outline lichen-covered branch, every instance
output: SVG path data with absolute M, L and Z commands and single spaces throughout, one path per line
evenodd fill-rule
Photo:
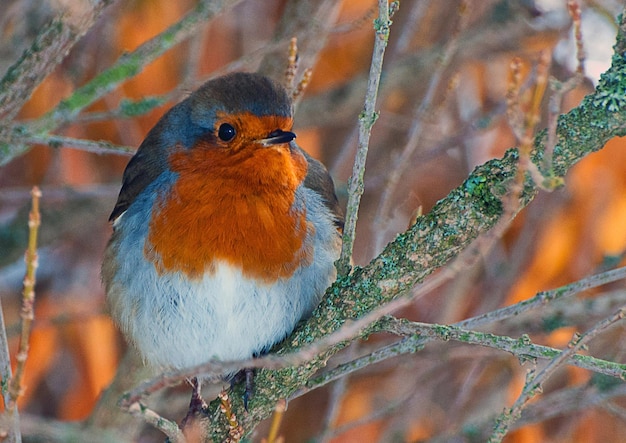
M 89 2 L 89 6 L 84 8 L 77 13 L 66 14 L 52 20 L 39 34 L 33 44 L 7 72 L 0 81 L 0 116 L 5 122 L 13 119 L 38 85 L 63 59 L 78 40 L 89 30 L 106 6 L 111 3 L 111 0 L 98 0 Z
M 564 355 L 563 360 L 569 364 L 626 381 L 626 365 L 576 353 L 578 348 L 568 348 L 568 354 L 561 350 L 533 343 L 528 336 L 524 335 L 517 339 L 505 336 L 463 329 L 454 326 L 430 324 L 409 321 L 401 319 L 388 319 L 385 323 L 385 330 L 397 334 L 406 336 L 415 342 L 423 342 L 423 339 L 428 339 L 442 341 L 457 341 L 463 343 L 488 347 L 508 352 L 522 360 L 554 360 Z M 616 318 L 612 319 L 611 324 L 620 319 Z

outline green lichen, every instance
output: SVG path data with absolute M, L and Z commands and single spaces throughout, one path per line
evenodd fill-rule
M 120 104 L 119 109 L 120 114 L 124 117 L 132 117 L 146 114 L 155 108 L 162 105 L 166 100 L 162 97 L 146 97 L 136 101 L 128 100 L 121 100 Z
M 484 441 L 484 436 L 482 430 L 480 426 L 476 424 L 470 424 L 463 426 L 461 433 L 468 443 L 476 443 Z
M 17 62 L 10 66 L 3 78 L 0 81 L 0 91 L 4 91 L 11 87 L 16 82 L 18 78 L 24 75 L 26 69 L 30 67 L 29 62 L 35 54 L 37 58 L 41 58 L 39 54 L 48 49 L 54 40 L 59 38 L 63 31 L 64 23 L 59 19 L 54 19 L 47 27 L 35 40 L 30 48 L 21 55 Z
M 371 113 L 371 115 L 369 115 L 364 111 L 362 111 L 359 115 L 359 119 L 364 125 L 367 130 L 371 129 L 379 117 L 380 113 L 376 111 Z
M 597 90 L 592 103 L 596 107 L 610 111 L 615 113 L 626 106 L 626 54 L 619 54 L 615 53 L 613 56 L 611 69 L 602 74 L 599 83 Z
M 599 373 L 593 373 L 591 377 L 591 384 L 597 388 L 601 392 L 606 392 L 611 390 L 617 386 L 624 383 L 623 381 L 618 378 Z
M 532 341 L 529 336 L 528 334 L 522 334 L 517 341 L 519 347 L 523 348 L 527 348 L 528 346 L 532 345 Z
M 389 32 L 389 28 L 391 24 L 391 20 L 386 20 L 386 21 L 379 19 L 381 18 L 375 18 L 373 26 L 376 33 L 376 34 L 384 36 L 388 36 Z
M 123 81 L 134 76 L 140 72 L 143 66 L 140 58 L 132 55 L 123 57 L 123 62 L 111 68 L 106 70 L 97 76 L 89 83 L 83 87 L 78 89 L 67 99 L 63 101 L 60 107 L 61 111 L 65 110 L 73 113 L 81 110 L 93 102 L 94 98 L 99 97 L 102 91 L 108 91 Z
M 451 331 L 451 327 L 450 326 L 442 325 L 433 325 L 433 330 L 441 340 L 445 341 L 449 341 L 452 337 Z
M 551 332 L 566 326 L 568 325 L 567 320 L 562 314 L 558 313 L 553 315 L 542 318 L 542 329 L 546 332 Z
M 463 187 L 468 195 L 472 198 L 474 202 L 478 204 L 480 213 L 489 217 L 501 215 L 503 209 L 501 200 L 497 197 L 493 193 L 490 181 L 484 176 L 476 174 L 473 174 L 464 182 Z
M 487 181 L 486 177 L 480 176 L 471 176 L 465 181 L 464 186 L 469 195 L 474 196 L 477 192 L 477 191 L 481 190 L 484 185 Z

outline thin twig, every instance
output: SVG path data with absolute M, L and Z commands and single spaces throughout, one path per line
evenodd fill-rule
M 295 87 L 292 93 L 292 99 L 295 107 L 297 107 L 304 96 L 304 92 L 310 83 L 312 78 L 313 70 L 307 67 L 304 71 L 300 80 Z
M 11 396 L 7 386 L 8 382 L 12 379 L 12 373 L 8 343 L 7 332 L 4 320 L 4 315 L 1 303 L 0 305 L 0 375 L 3 386 L 2 395 L 5 408 L 5 420 L 0 423 L 0 434 L 6 443 L 17 443 L 21 442 L 21 433 L 19 423 L 20 419 L 16 403 L 11 401 Z
M 375 35 L 375 41 L 368 79 L 367 90 L 364 108 L 359 117 L 359 141 L 352 174 L 348 182 L 348 198 L 343 238 L 343 244 L 340 258 L 337 264 L 339 275 L 349 274 L 351 268 L 350 264 L 352 256 L 358 213 L 361 197 L 364 191 L 364 180 L 365 166 L 369 145 L 369 141 L 372 128 L 377 119 L 376 103 L 382 70 L 383 60 L 389 36 L 391 23 L 390 16 L 390 9 L 398 7 L 396 1 L 389 4 L 387 0 L 378 0 L 379 17 L 374 21 Z
M 411 41 L 415 34 L 416 28 L 419 26 L 422 19 L 426 13 L 430 4 L 430 0 L 422 0 L 417 2 L 411 2 L 406 6 L 411 8 L 408 14 L 403 28 L 400 32 L 398 39 L 397 37 L 395 48 L 393 48 L 393 55 L 395 56 L 407 52 L 410 45 Z
M 282 399 L 277 402 L 272 419 L 270 428 L 267 439 L 262 439 L 262 443 L 282 443 L 284 440 L 279 434 L 280 427 L 287 407 L 287 403 L 285 399 Z
M 531 175 L 536 185 L 542 189 L 551 190 L 551 188 L 544 187 L 544 179 L 536 165 L 532 162 L 531 157 L 537 125 L 540 121 L 541 105 L 548 83 L 548 74 L 551 61 L 551 53 L 547 50 L 543 50 L 540 54 L 537 66 L 537 72 L 530 99 L 528 105 L 529 109 L 524 115 L 523 125 L 520 129 L 522 136 L 519 142 L 520 169 L 516 178 L 517 183 L 521 186 L 525 179 L 524 175 L 526 171 Z
M 372 5 L 368 10 L 363 13 L 361 17 L 354 19 L 349 22 L 335 25 L 331 32 L 333 34 L 343 34 L 352 32 L 361 28 L 367 23 L 369 23 L 374 17 L 376 13 L 377 9 L 377 5 Z
M 582 81 L 584 77 L 584 66 L 585 58 L 581 27 L 581 11 L 580 6 L 576 0 L 568 0 L 567 6 L 573 22 L 574 34 L 576 43 L 577 67 L 574 75 L 565 82 L 560 82 L 554 78 L 550 78 L 550 95 L 548 107 L 548 122 L 547 139 L 542 166 L 544 176 L 546 177 L 545 184 L 546 188 L 555 188 L 562 184 L 563 180 L 555 177 L 552 168 L 552 161 L 557 141 L 557 127 L 558 117 L 561 112 L 562 102 L 565 94 L 577 87 Z
M 431 77 L 424 97 L 416 108 L 414 114 L 414 122 L 409 132 L 408 139 L 401 153 L 394 160 L 389 168 L 389 172 L 373 219 L 374 221 L 373 230 L 376 234 L 374 244 L 376 254 L 382 249 L 382 243 L 385 238 L 384 228 L 392 202 L 392 197 L 405 170 L 411 164 L 410 159 L 416 150 L 422 135 L 427 114 L 432 110 L 433 101 L 444 74 L 457 50 L 459 38 L 468 21 L 468 7 L 467 0 L 462 0 L 458 9 L 458 22 L 438 61 L 434 72 Z
M 528 401 L 543 391 L 543 385 L 552 374 L 560 367 L 574 357 L 578 355 L 577 351 L 581 349 L 592 339 L 617 322 L 623 319 L 626 314 L 626 308 L 622 308 L 612 316 L 599 322 L 591 329 L 581 336 L 577 332 L 570 342 L 567 349 L 564 350 L 556 356 L 544 367 L 537 373 L 531 372 L 528 374 L 527 379 L 521 394 L 517 399 L 512 407 L 506 409 L 498 418 L 494 427 L 493 432 L 489 439 L 489 443 L 500 443 L 507 433 L 510 427 L 521 415 L 522 410 Z
M 504 320 L 521 314 L 527 312 L 532 309 L 543 306 L 550 302 L 568 297 L 589 289 L 595 288 L 609 283 L 618 281 L 626 278 L 626 267 L 622 267 L 612 270 L 592 275 L 580 280 L 555 289 L 541 292 L 531 298 L 512 305 L 483 314 L 455 323 L 455 326 L 462 328 L 475 328 L 486 324 Z
M 189 41 L 189 45 L 185 62 L 183 65 L 182 82 L 181 80 L 179 90 L 184 89 L 189 86 L 193 85 L 198 75 L 200 62 L 205 56 L 206 43 L 205 43 L 208 26 L 208 22 L 199 27 L 196 33 L 192 35 Z
M 400 397 L 391 401 L 386 405 L 374 409 L 371 413 L 349 422 L 338 426 L 330 430 L 325 441 L 341 441 L 340 436 L 348 431 L 372 422 L 400 414 L 400 408 L 406 405 L 409 400 L 415 396 L 416 387 L 417 383 L 413 381 L 412 386 L 407 386 Z M 382 439 L 379 441 L 390 441 L 393 439 Z
M 85 139 L 79 139 L 70 137 L 55 135 L 46 135 L 44 136 L 29 136 L 24 139 L 25 143 L 40 144 L 46 144 L 52 147 L 57 148 L 63 147 L 67 148 L 78 149 L 82 151 L 100 154 L 132 155 L 136 150 L 136 148 L 128 146 L 116 145 L 107 141 L 100 140 L 96 141 Z
M 536 399 L 523 410 L 521 418 L 511 425 L 510 431 L 536 423 L 543 422 L 552 418 L 572 416 L 579 412 L 589 411 L 597 407 L 603 407 L 610 401 L 626 395 L 626 384 L 620 383 L 609 389 L 599 389 L 593 384 L 585 384 L 559 390 Z M 477 421 L 471 420 L 460 426 L 455 426 L 457 434 L 451 429 L 430 440 L 434 443 L 441 443 L 460 440 L 465 442 L 471 434 L 471 441 L 485 441 L 489 438 L 496 417 L 492 416 Z
M 258 72 L 277 80 L 282 79 L 284 74 L 284 60 L 285 48 L 284 43 L 289 41 L 293 37 L 297 37 L 299 46 L 298 57 L 300 66 L 309 67 L 315 66 L 317 60 L 328 39 L 333 25 L 336 21 L 340 11 L 341 3 L 334 0 L 320 0 L 316 1 L 304 0 L 291 0 L 286 3 L 269 45 L 278 41 L 284 42 L 278 49 L 265 52 L 265 56 L 258 67 Z
M 166 435 L 171 443 L 186 443 L 186 439 L 178 424 L 163 417 L 153 410 L 149 408 L 139 401 L 128 406 L 128 412 L 132 415 L 141 419 L 154 427 Z
M 221 391 L 218 397 L 220 401 L 220 411 L 225 417 L 227 421 L 228 425 L 228 437 L 224 443 L 236 443 L 240 441 L 243 436 L 243 429 L 238 420 L 232 409 L 232 404 L 229 396 L 226 391 Z
M 288 62 L 284 77 L 284 85 L 291 96 L 294 108 L 295 109 L 303 97 L 306 89 L 310 83 L 312 76 L 312 69 L 306 68 L 303 72 L 299 82 L 297 77 L 299 66 L 299 58 L 298 53 L 297 38 L 293 37 L 289 43 L 288 56 L 287 60 Z
M 526 334 L 517 339 L 506 336 L 463 329 L 454 326 L 430 324 L 418 322 L 412 322 L 402 319 L 389 318 L 385 323 L 385 331 L 405 336 L 416 342 L 421 338 L 428 338 L 440 341 L 454 341 L 491 348 L 510 353 L 522 361 L 529 360 L 555 359 L 562 354 L 561 350 L 546 346 L 533 343 Z M 576 353 L 579 347 L 566 355 L 560 360 L 560 364 L 564 363 L 620 379 L 626 381 L 626 365 Z M 620 319 L 616 315 L 611 318 L 611 324 Z
M 0 302 L 0 376 L 3 384 L 6 386 L 7 381 L 12 380 L 12 372 L 8 342 L 7 331 L 4 320 L 4 314 L 2 308 L 1 299 Z M 10 404 L 10 395 L 8 389 L 2 389 L 2 394 L 5 407 Z
M 417 340 L 410 338 L 403 338 L 397 342 L 382 347 L 371 353 L 340 365 L 310 380 L 306 386 L 294 392 L 290 399 L 297 398 L 313 390 L 321 387 L 333 381 L 344 379 L 348 375 L 371 365 L 402 355 L 415 353 L 423 348 L 423 342 L 429 341 L 427 339 Z
M 328 443 L 333 437 L 335 435 L 333 427 L 341 410 L 341 406 L 348 387 L 349 378 L 347 373 L 346 376 L 336 379 L 336 383 L 332 387 L 329 398 L 327 410 L 324 417 L 323 424 L 321 429 L 320 436 L 316 439 L 317 443 Z M 359 347 L 359 343 L 355 341 L 349 349 L 349 355 L 353 358 L 356 351 Z
M 517 139 L 520 140 L 523 135 L 523 113 L 521 107 L 520 97 L 521 83 L 521 73 L 522 61 L 520 57 L 514 57 L 509 66 L 509 78 L 506 96 L 506 115 L 509 126 Z
M 39 201 L 41 193 L 38 187 L 33 187 L 32 192 L 32 206 L 29 216 L 29 232 L 28 247 L 25 255 L 26 269 L 22 300 L 22 306 L 20 314 L 21 318 L 21 332 L 18 352 L 16 357 L 17 363 L 15 373 L 9 385 L 10 401 L 9 407 L 13 407 L 23 392 L 22 380 L 24 375 L 25 364 L 28 356 L 30 336 L 34 314 L 36 271 L 38 266 L 37 247 L 37 240 L 39 227 L 41 223 L 41 218 L 39 208 Z
M 37 247 L 37 239 L 41 219 L 39 207 L 39 201 L 41 193 L 38 187 L 33 187 L 31 192 L 32 200 L 32 206 L 29 215 L 29 232 L 28 245 L 25 255 L 26 271 L 23 284 L 21 316 L 21 331 L 18 352 L 16 356 L 17 366 L 14 374 L 11 378 L 11 372 L 8 347 L 6 340 L 6 331 L 2 314 L 2 331 L 4 352 L 6 360 L 2 375 L 4 383 L 8 383 L 8 388 L 4 393 L 5 406 L 10 420 L 10 427 L 7 436 L 9 442 L 21 442 L 17 402 L 24 389 L 22 382 L 29 349 L 30 337 L 34 315 L 36 272 L 38 266 Z
M 581 280 L 552 290 L 540 292 L 536 296 L 513 305 L 455 323 L 449 327 L 465 331 L 499 321 L 503 321 L 512 317 L 516 317 L 554 301 L 567 298 L 583 291 L 621 280 L 626 279 L 626 267 L 620 268 L 587 277 Z M 293 399 L 309 391 L 318 388 L 372 364 L 387 360 L 403 354 L 414 353 L 420 350 L 428 343 L 437 338 L 422 333 L 420 336 L 407 338 L 385 346 L 369 354 L 343 364 L 311 380 L 306 387 L 295 393 Z M 481 343 L 487 346 L 493 343 L 490 336 Z M 542 353 L 542 348 L 536 348 L 536 352 L 528 354 L 538 356 Z M 510 351 L 509 342 L 505 347 L 496 346 L 497 349 Z M 619 368 L 615 367 L 611 370 L 613 375 L 619 372 Z M 478 342 L 472 341 L 466 343 L 482 344 Z M 513 343 L 517 344 L 517 340 L 511 339 Z
M 296 76 L 298 71 L 298 58 L 297 37 L 292 37 L 289 42 L 288 54 L 287 61 L 287 68 L 285 72 L 284 85 L 287 90 L 291 92 L 295 89 L 296 80 Z
M 96 112 L 85 112 L 77 116 L 73 121 L 74 124 L 80 124 L 117 119 L 127 119 L 143 115 L 166 103 L 176 99 L 181 94 L 178 88 L 162 95 L 145 96 L 138 100 L 122 99 L 119 103 L 117 108 L 106 111 Z M 190 79 L 184 85 L 188 84 L 193 85 L 195 82 Z

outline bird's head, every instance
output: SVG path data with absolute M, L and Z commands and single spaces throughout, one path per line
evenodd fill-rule
M 307 172 L 306 160 L 299 151 L 293 149 L 289 143 L 297 136 L 291 131 L 293 123 L 291 98 L 285 89 L 265 76 L 253 73 L 233 73 L 209 81 L 167 112 L 151 130 L 126 168 L 123 187 L 111 217 L 113 221 L 127 209 L 137 196 L 164 171 L 169 170 L 178 173 L 194 172 L 198 174 L 234 174 L 234 178 L 244 181 L 248 178 L 261 183 L 269 176 L 273 181 L 279 173 L 301 182 Z
M 193 145 L 203 141 L 219 148 L 226 148 L 234 152 L 247 148 L 251 149 L 267 147 L 288 143 L 295 138 L 295 134 L 290 131 L 293 123 L 291 101 L 286 91 L 271 80 L 259 74 L 245 73 L 235 73 L 207 82 L 187 99 L 191 123 L 195 128 L 194 133 L 201 134 Z

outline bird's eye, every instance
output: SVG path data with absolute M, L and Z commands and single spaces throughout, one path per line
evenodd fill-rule
M 236 133 L 236 132 L 235 128 L 231 125 L 227 123 L 222 123 L 224 124 L 221 124 L 218 130 L 218 137 L 223 141 L 227 142 L 231 140 L 235 137 Z

